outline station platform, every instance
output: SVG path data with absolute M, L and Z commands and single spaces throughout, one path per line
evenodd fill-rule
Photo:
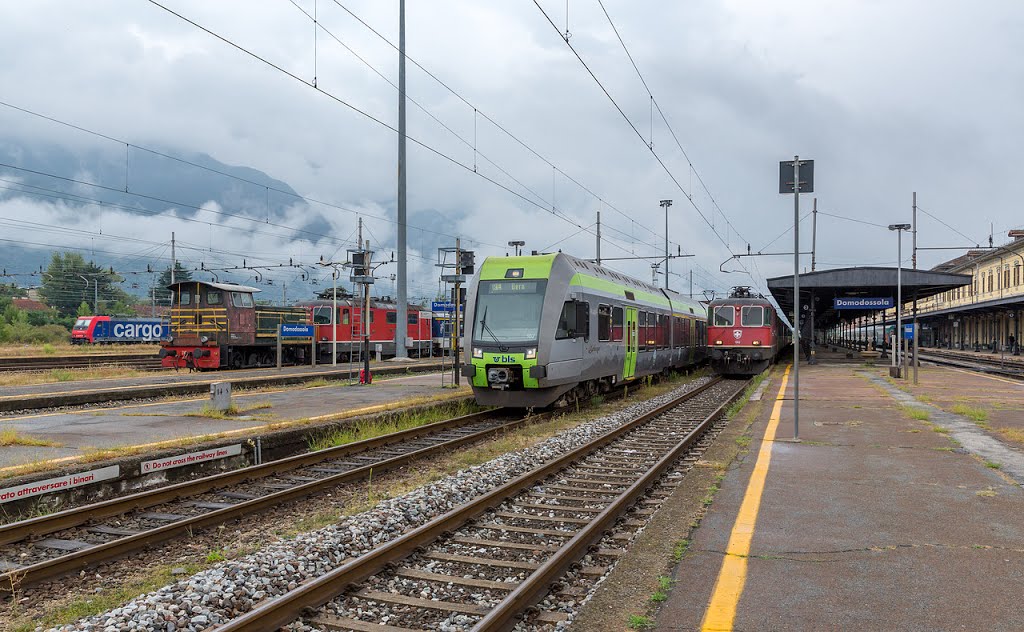
M 1024 383 L 940 367 L 921 367 L 918 386 L 889 378 L 886 366 L 822 362 L 800 367 L 800 442 L 793 442 L 793 384 L 789 371 L 777 366 L 764 394 L 766 405 L 750 430 L 753 437 L 748 454 L 733 462 L 681 561 L 673 567 L 673 589 L 655 617 L 656 630 L 1024 630 L 1020 593 L 1024 571 Z
M 320 423 L 430 402 L 467 397 L 471 391 L 464 383 L 459 389 L 443 387 L 440 373 L 426 373 L 409 376 L 376 378 L 370 386 L 327 381 L 321 385 L 281 387 L 235 393 L 231 400 L 240 413 L 223 419 L 203 412 L 210 397 L 193 397 L 107 407 L 96 407 L 0 417 L 0 427 L 14 430 L 23 441 L 0 447 L 0 476 L 25 464 L 39 465 L 41 461 L 63 464 L 88 456 L 94 451 L 127 448 L 131 450 L 169 448 L 182 439 L 215 435 L 245 437 L 271 427 L 275 430 L 297 425 Z M 26 445 L 27 440 L 42 440 L 51 445 Z

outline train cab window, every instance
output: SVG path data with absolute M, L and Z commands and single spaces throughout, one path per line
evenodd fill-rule
M 251 308 L 255 305 L 251 293 L 232 292 L 231 295 L 232 304 L 234 307 L 247 308 Z
M 723 326 L 728 327 L 734 325 L 735 315 L 735 311 L 733 305 L 715 306 L 714 313 L 714 326 Z
M 418 325 L 419 321 L 418 313 L 407 313 L 407 324 L 412 325 Z
M 386 314 L 386 324 L 393 325 L 397 324 L 397 312 L 389 311 Z
M 187 290 L 179 290 L 178 295 L 176 303 L 180 305 L 191 305 L 191 292 Z
M 623 341 L 623 308 L 617 306 L 612 308 L 612 341 Z
M 759 327 L 764 325 L 763 318 L 763 307 L 758 305 L 747 305 L 741 307 L 741 325 L 745 327 Z
M 208 305 L 218 305 L 222 304 L 222 293 L 218 290 L 208 290 L 206 296 L 206 301 Z
M 331 324 L 331 306 L 317 306 L 313 308 L 313 324 Z
M 610 305 L 603 304 L 599 304 L 598 309 L 598 337 L 599 341 L 610 341 L 612 338 L 612 309 Z
M 346 325 L 350 325 L 350 313 L 348 308 L 342 308 L 341 324 Z

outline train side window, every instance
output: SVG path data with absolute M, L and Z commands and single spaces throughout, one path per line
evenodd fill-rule
M 752 305 L 741 306 L 741 325 L 745 327 L 759 327 L 764 325 L 763 318 L 763 310 L 762 306 Z
M 388 311 L 386 314 L 386 324 L 394 325 L 397 324 L 397 312 Z
M 573 301 L 565 301 L 559 319 L 556 330 L 555 339 L 565 339 L 572 338 L 574 331 L 570 331 L 575 327 L 576 317 L 576 303 Z
M 598 337 L 599 341 L 610 341 L 612 338 L 612 309 L 610 305 L 604 304 L 599 304 L 598 309 Z
M 714 313 L 714 325 L 729 327 L 734 325 L 735 317 L 735 311 L 732 305 L 715 306 Z
M 208 305 L 218 305 L 222 304 L 222 293 L 218 290 L 209 290 L 206 297 Z
M 622 341 L 623 339 L 624 324 L 623 319 L 623 307 L 615 306 L 612 310 L 612 341 Z
M 647 330 L 648 314 L 644 311 L 639 311 L 637 316 L 638 330 L 638 350 L 642 351 L 647 349 L 647 338 L 648 340 Z
M 341 324 L 346 325 L 350 325 L 350 313 L 348 308 L 342 308 Z
M 419 317 L 417 313 L 407 313 L 407 324 L 412 325 L 418 325 L 419 321 Z

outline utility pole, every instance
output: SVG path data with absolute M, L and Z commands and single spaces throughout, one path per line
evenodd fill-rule
M 793 363 L 794 385 L 794 440 L 799 440 L 799 362 L 800 340 L 800 301 L 799 278 L 799 255 L 800 251 L 799 228 L 800 162 L 798 156 L 794 156 L 794 266 L 794 302 Z
M 662 199 L 659 204 L 665 209 L 665 227 L 664 250 L 665 257 L 664 280 L 664 288 L 669 290 L 669 209 L 672 204 L 672 200 L 668 199 Z
M 692 267 L 689 272 L 689 298 L 692 299 L 693 297 L 693 272 Z
M 176 268 L 175 237 L 175 234 L 172 230 L 171 247 L 171 273 L 170 277 L 172 286 L 175 282 Z
M 459 276 L 462 274 L 461 255 L 461 239 L 456 237 L 455 258 L 455 269 L 456 279 L 454 285 L 454 327 L 453 343 L 454 351 L 453 355 L 454 373 L 454 382 L 457 388 L 460 384 L 461 360 L 459 353 L 460 319 L 460 308 L 461 304 Z
M 364 308 L 363 313 L 366 318 L 363 319 L 364 339 L 364 368 L 366 379 L 366 383 L 369 384 L 371 379 L 370 374 L 370 289 L 370 283 L 364 283 Z M 371 263 L 370 243 L 367 239 L 363 250 L 366 274 L 371 276 L 372 272 Z
M 406 180 L 407 176 L 406 151 L 406 124 L 405 37 L 405 0 L 399 0 L 400 18 L 399 31 L 399 119 L 398 150 L 397 247 L 398 252 L 397 289 L 397 313 L 395 339 L 396 351 L 396 358 L 407 358 L 406 341 L 408 326 L 407 280 L 407 201 Z
M 917 301 L 917 292 L 915 288 L 914 294 L 913 307 L 913 338 L 912 342 L 913 346 L 911 357 L 913 365 L 913 384 L 918 385 L 918 358 L 919 342 L 918 321 L 917 314 L 918 310 Z M 912 194 L 912 265 L 915 271 L 917 267 L 917 199 L 915 190 Z
M 332 280 L 333 284 L 332 301 L 332 315 L 331 319 L 332 331 L 332 365 L 337 366 L 337 320 L 338 310 L 337 299 L 337 282 L 338 272 L 337 267 L 332 267 Z
M 915 271 L 917 268 L 917 213 L 916 192 L 912 192 L 912 267 Z
M 813 273 L 816 269 L 816 230 L 817 208 L 817 200 L 815 196 L 813 200 L 812 223 L 812 239 L 811 262 L 811 270 Z
M 599 267 L 601 264 L 601 216 L 600 211 L 597 211 L 596 234 L 596 263 Z

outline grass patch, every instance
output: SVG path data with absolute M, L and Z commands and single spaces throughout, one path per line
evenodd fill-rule
M 908 405 L 901 405 L 900 408 L 904 415 L 912 419 L 923 421 L 926 421 L 930 419 L 930 415 L 928 411 L 919 407 Z
M 327 386 L 331 384 L 327 379 L 322 377 L 304 383 L 303 386 L 305 388 L 316 388 L 323 387 Z
M 993 461 L 989 460 L 985 461 L 985 466 L 991 469 L 997 469 L 995 470 L 1001 469 L 1001 464 L 998 463 Z
M 672 583 L 672 579 L 666 576 L 658 576 L 658 590 L 651 595 L 650 601 L 654 603 L 661 603 L 667 600 L 669 590 L 671 589 Z
M 123 366 L 112 365 L 85 368 L 65 369 L 54 369 L 46 371 L 5 372 L 0 374 L 0 387 L 24 386 L 42 384 L 61 383 L 71 381 L 83 381 L 114 378 L 150 376 L 155 374 L 151 371 L 143 371 Z
M 385 419 L 371 419 L 313 434 L 307 441 L 310 450 L 315 451 L 348 444 L 429 424 L 478 411 L 481 409 L 469 400 L 462 400 L 452 404 L 423 410 L 411 411 L 386 417 Z
M 215 550 L 210 552 L 206 555 L 205 562 L 212 564 L 223 561 L 226 559 L 221 550 Z
M 672 558 L 675 563 L 681 561 L 687 552 L 691 542 L 689 539 L 683 539 L 678 541 L 673 548 Z
M 62 444 L 52 441 L 28 436 L 20 433 L 15 428 L 4 428 L 0 430 L 0 446 L 4 447 L 15 446 L 60 447 Z
M 943 452 L 953 452 L 954 448 L 946 446 L 942 447 L 938 447 L 932 448 L 933 450 Z
M 754 377 L 751 382 L 740 397 L 729 406 L 726 411 L 726 418 L 731 419 L 743 409 L 749 401 L 753 393 L 764 380 L 768 378 L 769 372 L 766 371 Z
M 654 623 L 650 617 L 641 615 L 630 615 L 628 621 L 628 627 L 633 630 L 646 630 L 651 628 Z
M 983 408 L 960 402 L 954 405 L 952 411 L 953 413 L 967 417 L 977 422 L 985 422 L 988 418 L 988 412 Z
M 1003 427 L 999 427 L 994 430 L 1005 438 L 1011 441 L 1024 444 L 1024 430 L 1017 428 Z
M 736 437 L 735 442 L 739 447 L 745 448 L 749 446 L 752 440 L 752 436 L 748 434 L 744 434 Z
M 986 488 L 988 489 L 976 491 L 976 495 L 980 497 L 994 497 L 998 495 L 992 488 Z
M 258 410 L 272 409 L 273 405 L 269 402 L 259 402 L 249 406 L 241 408 L 232 403 L 227 409 L 223 410 L 213 408 L 209 403 L 205 404 L 200 411 L 187 413 L 183 416 L 192 417 L 200 417 L 214 419 L 229 419 L 248 414 Z
M 932 431 L 940 434 L 949 434 L 949 429 L 941 426 L 935 425 L 931 427 Z

